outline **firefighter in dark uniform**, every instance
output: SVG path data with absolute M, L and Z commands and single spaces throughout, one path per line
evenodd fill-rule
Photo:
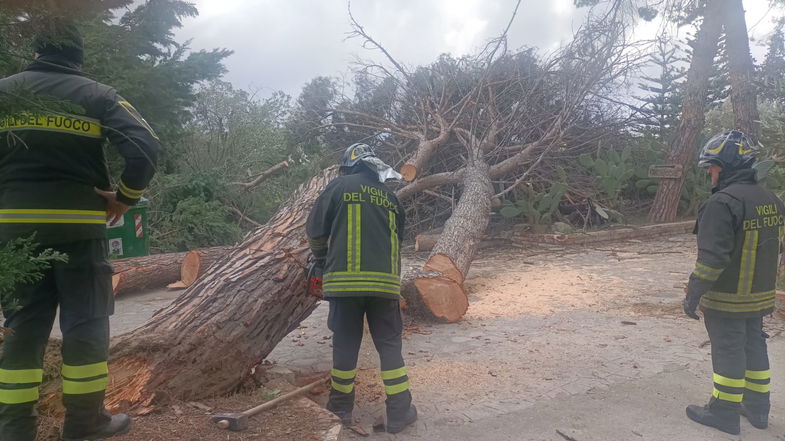
M 755 145 L 741 131 L 731 131 L 715 136 L 705 145 L 700 156 L 700 164 L 707 166 L 714 186 L 713 194 L 701 208 L 696 226 L 698 253 L 696 265 L 690 277 L 684 304 L 685 314 L 697 320 L 696 308 L 700 306 L 711 343 L 714 387 L 712 396 L 706 406 L 689 406 L 686 411 L 689 419 L 731 434 L 740 434 L 740 415 L 744 415 L 755 428 L 764 429 L 768 426 L 770 375 L 765 332 L 762 328 L 763 317 L 773 312 L 779 251 L 785 224 L 785 206 L 775 195 L 757 184 L 755 170 L 751 168 L 755 160 Z
M 23 72 L 0 80 L 0 103 L 24 96 L 31 102 L 29 109 L 12 109 L 12 115 L 0 117 L 0 243 L 33 235 L 42 248 L 51 248 L 68 256 L 68 263 L 56 263 L 44 273 L 42 280 L 16 287 L 9 305 L 3 305 L 6 327 L 13 331 L 5 335 L 0 360 L 0 439 L 4 441 L 33 441 L 36 435 L 37 417 L 35 409 L 43 373 L 43 355 L 59 305 L 63 363 L 62 368 L 63 402 L 66 410 L 63 431 L 63 440 L 103 439 L 129 431 L 131 420 L 126 414 L 112 415 L 104 409 L 104 393 L 108 380 L 109 317 L 114 308 L 111 284 L 112 267 L 107 260 L 106 223 L 116 221 L 140 199 L 153 174 L 160 143 L 153 131 L 137 111 L 112 88 L 89 79 L 80 72 L 83 56 L 82 38 L 75 26 L 61 23 L 53 26 L 35 39 L 36 58 Z M 102 147 L 107 138 L 126 160 L 117 192 L 112 191 Z M 69 104 L 73 111 L 52 110 L 33 101 L 39 97 L 44 101 Z
M 333 332 L 333 353 L 332 386 L 327 408 L 340 417 L 345 424 L 351 424 L 355 396 L 354 382 L 365 317 L 381 361 L 381 376 L 386 392 L 387 432 L 398 433 L 417 419 L 417 412 L 412 402 L 407 372 L 402 355 L 402 320 L 399 307 L 400 293 L 400 244 L 404 231 L 404 210 L 394 194 L 383 184 L 384 174 L 379 171 L 386 167 L 367 144 L 355 144 L 346 149 L 341 166 L 342 175 L 331 182 L 316 201 L 307 223 L 307 232 L 317 268 L 323 268 L 323 292 L 330 305 L 328 325 Z

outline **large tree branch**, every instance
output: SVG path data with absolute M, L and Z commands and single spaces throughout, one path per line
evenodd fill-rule
M 288 161 L 282 161 L 263 172 L 250 182 L 232 182 L 231 185 L 237 185 L 243 187 L 245 191 L 249 191 L 254 188 L 280 171 L 289 166 Z

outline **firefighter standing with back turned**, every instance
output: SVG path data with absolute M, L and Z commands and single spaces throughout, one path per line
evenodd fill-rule
M 53 264 L 40 281 L 17 286 L 10 300 L 18 302 L 18 308 L 3 305 L 6 327 L 12 330 L 5 338 L 0 359 L 0 441 L 32 441 L 36 438 L 37 415 L 35 409 L 43 374 L 43 355 L 59 305 L 63 363 L 62 367 L 63 401 L 66 410 L 63 431 L 63 440 L 90 440 L 106 438 L 127 432 L 132 422 L 126 414 L 112 415 L 103 406 L 108 377 L 109 318 L 114 308 L 111 280 L 112 268 L 107 259 L 106 221 L 115 222 L 139 199 L 152 177 L 159 146 L 157 137 L 138 112 L 113 89 L 85 77 L 80 71 L 83 58 L 83 44 L 78 30 L 71 24 L 57 22 L 35 39 L 36 59 L 22 73 L 0 80 L 0 103 L 14 97 L 30 97 L 31 106 L 10 117 L 0 118 L 0 243 L 34 234 L 39 245 L 65 253 L 69 262 Z M 117 192 L 112 191 L 102 147 L 107 137 L 125 159 L 125 166 Z M 41 97 L 69 104 L 74 110 L 67 113 L 35 105 L 34 100 Z
M 333 332 L 333 353 L 332 386 L 327 408 L 339 416 L 344 424 L 351 424 L 355 396 L 354 385 L 358 355 L 363 335 L 364 317 L 367 317 L 372 338 L 381 360 L 381 376 L 386 392 L 387 432 L 398 433 L 417 419 L 417 412 L 411 398 L 407 373 L 402 354 L 402 320 L 399 307 L 400 287 L 400 257 L 399 246 L 404 230 L 404 210 L 395 196 L 383 183 L 393 171 L 377 157 L 367 144 L 354 144 L 346 150 L 340 168 L 342 175 L 331 182 L 315 202 L 307 223 L 307 233 L 315 260 L 310 276 L 311 280 L 323 272 L 323 292 L 330 305 L 328 325 Z
M 692 318 L 699 319 L 694 310 L 700 305 L 711 343 L 714 387 L 712 396 L 706 406 L 688 406 L 686 412 L 689 419 L 731 434 L 740 434 L 740 415 L 744 415 L 755 428 L 764 429 L 768 426 L 770 383 L 770 371 L 765 334 L 762 328 L 763 317 L 773 312 L 779 250 L 784 228 L 785 207 L 777 197 L 757 184 L 755 170 L 751 168 L 755 161 L 755 145 L 741 131 L 731 131 L 715 136 L 704 146 L 700 156 L 700 164 L 707 166 L 712 179 L 713 194 L 701 209 L 696 226 L 698 249 L 698 256 L 695 268 L 689 279 L 684 306 L 685 313 Z

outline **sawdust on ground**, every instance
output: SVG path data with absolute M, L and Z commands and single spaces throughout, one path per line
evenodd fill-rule
M 533 267 L 529 270 L 506 271 L 481 277 L 471 278 L 466 281 L 467 290 L 470 294 L 470 307 L 466 315 L 466 319 L 482 319 L 494 317 L 529 315 L 545 316 L 561 311 L 576 309 L 593 309 L 601 306 L 605 307 L 616 298 L 623 296 L 628 287 L 624 280 L 616 277 L 603 276 L 601 283 L 596 276 L 585 268 L 570 268 L 562 266 L 553 267 Z

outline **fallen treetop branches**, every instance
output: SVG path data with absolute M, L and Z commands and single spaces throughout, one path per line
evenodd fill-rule
M 624 74 L 640 60 L 625 42 L 625 18 L 618 9 L 610 8 L 606 14 L 589 14 L 587 21 L 576 33 L 572 42 L 544 59 L 531 50 L 507 53 L 506 30 L 476 56 L 457 59 L 444 55 L 432 64 L 409 71 L 400 63 L 352 17 L 353 36 L 363 39 L 368 46 L 382 51 L 393 67 L 388 69 L 376 63 L 365 64 L 358 74 L 366 90 L 358 91 L 358 101 L 344 100 L 332 110 L 334 118 L 329 124 L 344 132 L 361 129 L 362 139 L 381 139 L 381 153 L 389 162 L 398 164 L 407 183 L 396 191 L 398 198 L 406 203 L 409 225 L 432 227 L 444 221 L 444 230 L 423 270 L 431 278 L 438 274 L 462 285 L 489 221 L 491 198 L 513 197 L 517 186 L 538 175 L 536 171 L 555 155 L 574 157 L 598 147 L 603 140 L 583 128 L 587 121 L 606 121 L 609 91 Z M 422 297 L 428 296 L 426 283 L 414 283 Z M 461 291 L 453 300 L 461 304 L 466 294 Z M 435 317 L 445 318 L 443 311 L 431 310 Z M 432 305 L 445 303 L 424 301 L 411 304 Z M 439 187 L 451 188 L 434 192 Z

